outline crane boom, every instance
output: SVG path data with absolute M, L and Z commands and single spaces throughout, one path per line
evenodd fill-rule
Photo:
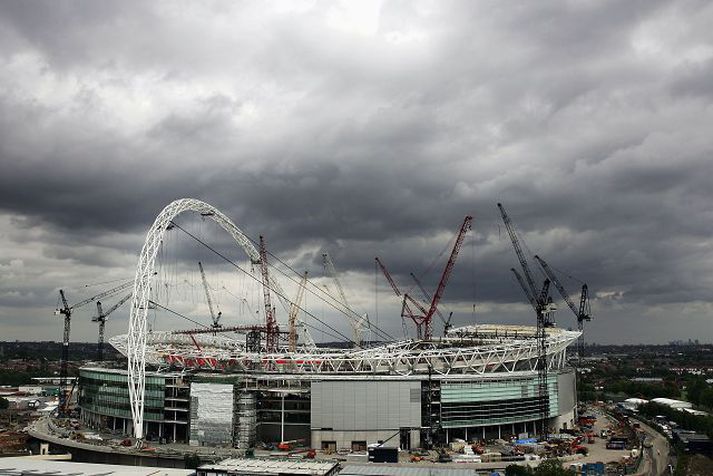
M 199 260 L 198 264 L 200 271 L 203 285 L 212 321 L 212 328 L 218 328 L 221 326 L 219 322 L 222 312 L 218 312 L 218 315 L 215 314 L 212 300 L 204 269 L 202 264 Z
M 385 266 L 378 257 L 375 257 L 375 261 L 379 267 L 392 288 L 395 294 L 399 297 L 401 296 L 401 292 L 394 280 Z
M 461 227 L 455 242 L 449 259 L 444 269 L 438 286 L 431 302 L 430 308 L 425 316 L 423 320 L 425 327 L 424 339 L 430 340 L 432 336 L 432 317 L 435 312 L 440 301 L 453 268 L 467 231 L 470 230 L 473 216 L 466 216 Z
M 89 303 L 117 293 L 125 290 L 133 286 L 134 280 L 132 279 L 117 286 L 108 290 L 102 292 L 98 294 L 79 302 L 69 307 L 72 310 L 83 306 Z M 62 291 L 59 292 L 62 293 Z
M 123 304 L 130 299 L 133 293 L 131 291 L 106 311 L 103 310 L 101 301 L 97 301 L 96 305 L 97 307 L 97 316 L 93 317 L 91 321 L 99 323 L 97 354 L 97 360 L 102 362 L 103 358 L 104 336 L 106 318 Z
M 588 287 L 586 283 L 582 285 L 579 306 L 577 307 L 561 283 L 552 269 L 543 259 L 536 255 L 535 257 L 545 273 L 555 286 L 562 297 L 574 314 L 577 320 L 578 330 L 583 330 L 583 321 L 591 321 L 591 315 L 589 307 L 588 294 Z
M 411 319 L 418 327 L 420 322 L 418 317 L 414 315 L 408 303 L 411 299 L 407 294 L 403 295 L 401 313 L 403 332 L 405 338 L 408 333 L 405 318 Z M 375 262 L 381 270 L 397 297 L 401 297 L 402 294 L 395 281 L 385 266 L 379 258 L 380 257 L 375 257 Z M 425 309 L 421 312 L 426 313 Z
M 550 267 L 542 258 L 536 255 L 534 257 L 541 267 L 551 282 L 559 292 L 563 299 L 572 311 L 577 318 L 578 316 L 578 310 L 568 293 L 559 280 L 553 271 Z
M 537 303 L 534 296 L 531 295 L 529 289 L 524 280 L 520 274 L 515 268 L 511 268 L 511 270 L 515 276 L 518 282 L 533 308 L 533 309 L 537 310 Z
M 99 315 L 91 320 L 96 321 L 99 319 L 99 316 L 106 318 L 120 307 L 130 299 L 133 293 L 130 292 L 122 298 L 110 308 L 102 314 L 100 311 Z M 98 306 L 101 304 L 98 300 L 97 304 Z
M 323 263 L 326 271 L 328 272 L 337 288 L 338 293 L 342 303 L 347 313 L 352 330 L 354 344 L 361 347 L 362 341 L 362 318 L 354 311 L 349 307 L 343 288 L 339 280 L 332 260 L 328 253 L 322 253 L 323 259 Z
M 530 290 L 530 294 L 537 297 L 538 293 L 529 266 L 520 245 L 519 240 L 515 231 L 511 220 L 501 203 L 497 204 L 504 222 L 523 272 L 528 286 Z
M 426 302 L 430 302 L 432 300 L 432 296 L 428 293 L 421 282 L 415 274 L 411 271 L 410 275 L 419 288 Z M 443 315 L 439 309 L 436 309 L 436 313 L 440 318 L 445 325 L 446 321 Z

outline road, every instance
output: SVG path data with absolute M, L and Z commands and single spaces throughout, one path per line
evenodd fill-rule
M 640 470 L 637 474 L 643 476 L 658 476 L 668 474 L 667 469 L 669 462 L 669 454 L 670 450 L 668 442 L 664 436 L 643 422 L 639 422 L 641 428 L 653 444 L 651 448 L 644 448 L 644 458 Z

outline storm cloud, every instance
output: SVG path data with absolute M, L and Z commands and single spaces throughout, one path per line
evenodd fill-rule
M 367 313 L 392 335 L 400 334 L 399 304 L 380 275 L 375 280 L 374 257 L 381 256 L 398 282 L 408 288 L 413 271 L 433 290 L 448 256 L 448 245 L 466 213 L 476 217 L 443 300 L 444 309 L 453 310 L 456 325 L 478 322 L 533 323 L 534 317 L 509 270 L 517 262 L 495 204 L 503 201 L 527 246 L 564 273 L 589 283 L 595 320 L 586 329 L 589 342 L 660 342 L 691 337 L 712 341 L 713 265 L 713 141 L 710 128 L 713 123 L 713 6 L 707 2 L 435 2 L 431 1 L 289 2 L 4 2 L 0 4 L 0 334 L 2 339 L 60 339 L 60 322 L 52 314 L 60 287 L 80 298 L 91 292 L 83 285 L 132 277 L 147 228 L 161 209 L 175 198 L 195 197 L 216 205 L 251 236 L 266 235 L 273 254 L 320 280 L 322 252 L 330 252 L 354 307 Z M 198 258 L 217 266 L 220 260 L 186 240 L 172 245 L 176 267 L 194 274 Z M 73 340 L 93 340 L 96 329 L 86 323 L 74 325 Z M 216 249 L 237 252 L 226 235 L 206 231 Z M 557 320 L 564 327 L 574 326 L 574 316 L 561 304 Z M 126 312 L 109 325 L 110 334 L 125 331 Z M 210 227 L 188 216 L 178 222 L 195 230 Z M 224 262 L 216 282 L 232 279 Z M 331 317 L 313 298 L 314 315 Z M 574 296 L 580 281 L 564 279 Z

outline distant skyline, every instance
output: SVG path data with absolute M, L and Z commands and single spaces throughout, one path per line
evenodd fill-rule
M 502 201 L 532 254 L 539 254 L 559 270 L 589 284 L 594 315 L 584 340 L 601 343 L 665 343 L 676 340 L 713 341 L 713 84 L 713 3 L 693 1 L 569 2 L 365 2 L 264 2 L 0 1 L 0 340 L 61 340 L 61 320 L 53 315 L 60 287 L 75 301 L 102 287 L 84 285 L 132 277 L 146 232 L 160 210 L 175 198 L 201 198 L 226 213 L 253 239 L 265 234 L 272 252 L 323 286 L 321 252 L 332 255 L 352 306 L 394 336 L 401 335 L 400 305 L 381 276 L 375 275 L 374 256 L 381 256 L 400 285 L 413 286 L 409 273 L 417 273 L 432 290 L 448 255 L 446 247 L 467 213 L 476 217 L 444 296 L 444 310 L 454 311 L 454 325 L 482 322 L 534 324 L 533 314 L 508 269 L 518 264 L 495 205 Z M 177 233 L 167 248 L 162 270 L 167 299 L 182 312 L 204 321 L 207 311 L 196 276 L 196 260 L 204 259 L 227 320 L 243 315 L 247 306 L 227 293 L 256 293 L 236 271 Z M 225 253 L 238 253 L 229 239 L 199 218 L 180 220 Z M 73 318 L 72 340 L 92 342 L 97 336 L 90 305 Z M 310 295 L 305 306 L 346 333 L 346 322 Z M 126 332 L 128 306 L 110 318 L 107 336 Z M 559 304 L 557 323 L 565 328 L 577 326 L 572 315 L 553 290 Z M 564 282 L 577 299 L 579 281 L 567 278 Z M 154 325 L 169 326 L 164 315 Z

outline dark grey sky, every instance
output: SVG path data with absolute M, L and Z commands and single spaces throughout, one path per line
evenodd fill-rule
M 52 314 L 60 286 L 77 299 L 90 295 L 84 284 L 132 276 L 144 235 L 157 213 L 174 198 L 195 197 L 216 205 L 252 236 L 267 235 L 273 252 L 316 277 L 321 274 L 320 252 L 331 252 L 354 307 L 376 316 L 373 256 L 381 256 L 401 283 L 435 263 L 423 279 L 433 288 L 448 254 L 440 254 L 467 213 L 475 216 L 474 233 L 468 238 L 444 300 L 457 325 L 473 321 L 486 322 L 530 323 L 534 319 L 509 272 L 516 260 L 494 205 L 502 200 L 530 248 L 558 268 L 589 282 L 596 317 L 587 330 L 589 342 L 663 342 L 684 337 L 713 341 L 713 186 L 713 133 L 713 4 L 701 1 L 646 1 L 620 2 L 328 2 L 1 2 L 0 16 L 0 339 L 60 339 L 61 323 Z M 211 257 L 178 238 L 166 263 L 195 277 L 195 261 Z M 378 316 L 381 327 L 399 334 L 398 304 L 379 277 Z M 175 306 L 192 315 L 205 314 L 204 303 L 180 290 Z M 86 313 L 75 318 L 73 339 L 93 340 L 96 330 Z M 210 276 L 243 295 L 233 271 L 216 262 Z M 225 237 L 193 218 L 192 226 L 221 248 L 235 251 Z M 125 332 L 127 313 L 119 311 L 109 324 L 108 335 Z M 564 326 L 573 326 L 574 319 L 562 305 L 557 320 Z M 313 313 L 338 320 L 312 298 Z M 226 315 L 237 312 L 221 294 Z M 578 283 L 566 280 L 574 295 Z

